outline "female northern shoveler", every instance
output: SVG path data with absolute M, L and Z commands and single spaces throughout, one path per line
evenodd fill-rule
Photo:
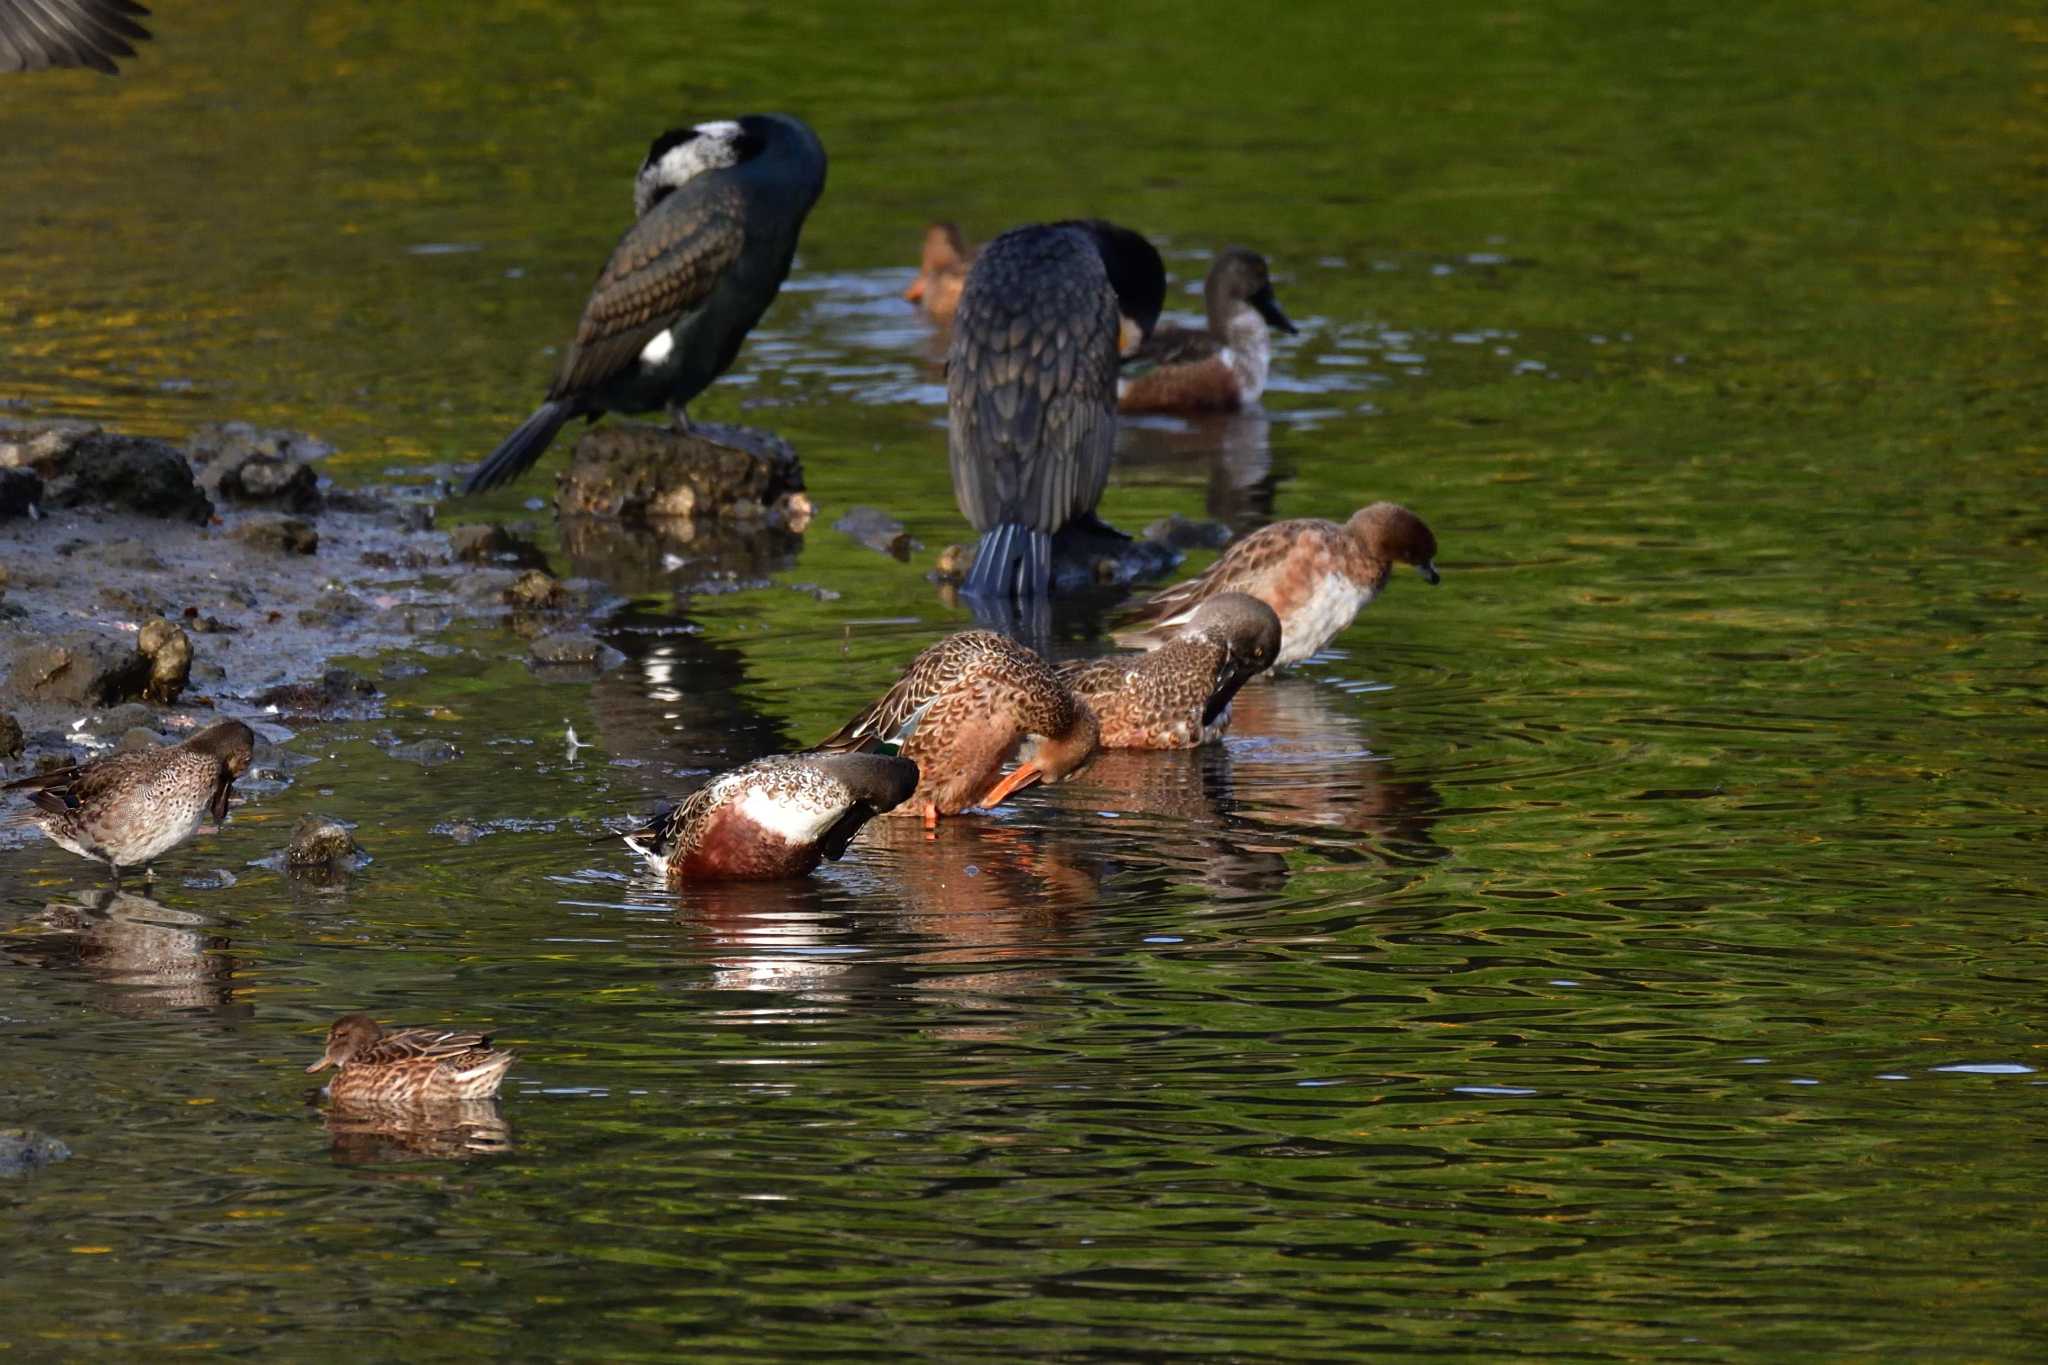
M 367 1014 L 355 1013 L 343 1016 L 330 1027 L 323 1057 L 305 1070 L 314 1074 L 331 1065 L 340 1068 L 325 1089 L 337 1104 L 389 1106 L 483 1099 L 494 1096 L 516 1055 L 489 1049 L 489 1036 L 434 1028 L 404 1028 L 386 1031 Z
M 1231 248 L 1218 255 L 1205 280 L 1206 329 L 1163 327 L 1123 362 L 1118 409 L 1127 413 L 1233 411 L 1258 400 L 1267 383 L 1270 347 L 1269 325 L 1291 335 L 1297 330 L 1276 302 L 1265 257 L 1244 248 Z
M 1037 654 L 1005 636 L 986 631 L 966 631 L 944 638 L 921 652 L 886 695 L 816 747 L 821 751 L 846 751 L 896 743 L 902 756 L 915 762 L 921 775 L 916 791 L 897 811 L 920 814 L 927 827 L 973 806 L 993 807 L 1013 792 L 1040 780 L 1055 784 L 1085 767 L 1098 747 L 1097 719 Z M 1005 777 L 1002 766 L 1014 750 L 1019 765 Z
M 982 537 L 962 591 L 981 598 L 1040 597 L 1050 588 L 1052 537 L 1070 524 L 1091 522 L 1107 481 L 1114 446 L 1117 367 L 1126 342 L 1149 335 L 1164 301 L 1164 268 L 1156 250 L 1138 233 L 1101 220 L 1022 226 L 984 245 L 967 276 L 947 353 L 948 451 L 957 505 Z
M 691 880 L 773 880 L 808 876 L 824 858 L 839 860 L 866 821 L 903 803 L 918 785 L 918 765 L 907 759 L 875 754 L 815 753 L 764 757 L 720 775 L 672 809 L 660 813 L 646 828 L 625 836 L 628 843 L 672 887 Z
M 935 322 L 945 324 L 953 319 L 969 269 L 976 253 L 967 247 L 957 225 L 939 220 L 928 225 L 923 242 L 919 274 L 903 292 L 904 299 L 921 305 L 922 311 Z
M 1 790 L 29 790 L 33 820 L 53 842 L 77 855 L 109 865 L 118 881 L 121 868 L 146 864 L 192 837 L 208 815 L 217 823 L 226 818 L 232 783 L 247 768 L 253 756 L 254 732 L 240 721 L 224 721 L 208 727 L 176 746 L 110 754 L 78 765 L 8 782 Z
M 1387 501 L 1361 508 L 1343 525 L 1315 518 L 1275 522 L 1231 544 L 1203 574 L 1158 592 L 1132 612 L 1133 627 L 1115 635 L 1119 643 L 1149 649 L 1162 647 L 1203 602 L 1224 592 L 1245 592 L 1267 603 L 1281 620 L 1282 640 L 1274 667 L 1287 667 L 1308 657 L 1348 626 L 1385 585 L 1395 563 L 1413 564 L 1431 585 L 1440 580 L 1433 562 L 1438 543 L 1427 525 L 1409 509 Z
M 1202 603 L 1166 644 L 1149 654 L 1073 662 L 1060 668 L 1060 677 L 1098 714 L 1103 749 L 1184 749 L 1216 741 L 1228 724 L 1228 706 L 1243 682 L 1272 665 L 1280 648 L 1281 628 L 1276 612 L 1257 598 L 1235 592 L 1219 594 Z

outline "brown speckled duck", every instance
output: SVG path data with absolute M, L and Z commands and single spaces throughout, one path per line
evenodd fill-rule
M 1006 636 L 987 631 L 968 631 L 943 638 L 920 653 L 886 695 L 816 747 L 820 751 L 851 751 L 893 744 L 919 767 L 921 779 L 910 799 L 896 809 L 899 814 L 919 814 L 931 828 L 941 815 L 954 815 L 975 806 L 993 807 L 1014 792 L 1036 782 L 1057 783 L 1084 768 L 1098 748 L 1097 719 L 1036 653 Z M 1018 764 L 1006 777 L 1000 770 L 1014 751 Z
M 1385 585 L 1396 563 L 1412 564 L 1431 585 L 1438 582 L 1436 539 L 1428 526 L 1413 511 L 1392 502 L 1378 502 L 1359 510 L 1344 524 L 1318 519 L 1296 519 L 1273 523 L 1232 543 L 1204 573 L 1158 592 L 1130 613 L 1131 627 L 1116 633 L 1118 643 L 1152 650 L 1164 645 L 1202 603 L 1224 592 L 1242 592 L 1263 600 L 1278 615 L 1283 633 L 1275 667 L 1286 667 L 1308 658 L 1352 622 Z
M 221 721 L 175 746 L 108 754 L 85 763 L 9 782 L 1 789 L 30 791 L 30 817 L 54 843 L 79 856 L 109 865 L 118 881 L 122 867 L 145 866 L 193 836 L 207 816 L 217 823 L 226 818 L 232 782 L 246 770 L 253 756 L 254 733 L 241 721 Z
M 823 859 L 839 859 L 867 820 L 902 804 L 918 785 L 919 769 L 910 759 L 867 753 L 814 753 L 764 757 L 718 776 L 674 808 L 658 814 L 648 826 L 623 837 L 671 887 L 693 880 L 772 880 L 808 876 Z
M 1150 653 L 1068 663 L 1059 670 L 1061 678 L 1097 713 L 1102 749 L 1185 749 L 1219 740 L 1227 725 L 1229 703 L 1246 680 L 1271 666 L 1280 647 L 1281 627 L 1276 613 L 1264 603 L 1243 593 L 1223 593 L 1203 602 L 1165 645 Z
M 491 1049 L 487 1035 L 434 1028 L 384 1029 L 366 1013 L 352 1013 L 337 1020 L 330 1028 L 324 1055 L 305 1070 L 313 1074 L 333 1065 L 339 1068 L 325 1088 L 336 1104 L 386 1107 L 487 1099 L 495 1095 L 516 1055 Z

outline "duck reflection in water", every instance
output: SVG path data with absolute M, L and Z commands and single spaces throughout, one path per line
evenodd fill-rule
M 468 1160 L 480 1157 L 509 1155 L 514 1149 L 511 1130 L 496 1099 L 446 1101 L 417 1106 L 385 1106 L 373 1104 L 333 1105 L 321 1113 L 335 1163 L 344 1165 L 367 1165 L 423 1160 Z
M 1233 733 L 1243 739 L 1229 745 L 1237 802 L 1250 839 L 1263 831 L 1273 844 L 1298 842 L 1302 828 L 1341 830 L 1364 838 L 1345 841 L 1346 847 L 1388 862 L 1438 861 L 1451 854 L 1435 837 L 1444 799 L 1426 779 L 1401 776 L 1397 765 L 1371 753 L 1362 722 L 1336 705 L 1345 694 L 1306 678 L 1278 678 L 1241 689 L 1233 703 Z
M 1277 458 L 1272 446 L 1272 421 L 1262 410 L 1187 417 L 1141 417 L 1124 419 L 1115 480 L 1119 487 L 1142 485 L 1188 486 L 1198 481 L 1203 485 L 1205 513 L 1241 535 L 1273 520 L 1277 487 L 1293 472 L 1290 464 Z
M 44 932 L 15 933 L 4 940 L 6 955 L 54 970 L 83 973 L 96 984 L 91 997 L 96 1006 L 126 1017 L 149 1017 L 200 1011 L 221 1016 L 235 1008 L 232 997 L 236 964 L 227 935 L 209 931 L 216 921 L 198 913 L 173 909 L 145 895 L 107 889 L 81 894 L 75 902 L 52 902 L 31 922 Z

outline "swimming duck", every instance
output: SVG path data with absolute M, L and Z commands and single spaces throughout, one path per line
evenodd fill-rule
M 968 249 L 957 225 L 944 221 L 929 223 L 924 237 L 919 274 L 903 292 L 904 299 L 919 304 L 927 317 L 938 323 L 949 323 L 954 317 L 965 281 L 975 253 Z
M 1204 600 L 1161 648 L 1146 654 L 1070 662 L 1059 669 L 1061 679 L 1097 713 L 1102 749 L 1186 749 L 1217 741 L 1228 724 L 1228 706 L 1243 682 L 1272 665 L 1280 649 L 1281 625 L 1276 613 L 1262 601 L 1242 593 L 1228 592 Z
M 587 302 L 576 334 L 544 403 L 471 473 L 463 492 L 474 493 L 510 481 L 537 461 L 564 424 L 578 415 L 594 420 L 607 411 L 644 411 L 666 406 L 676 427 L 687 430 L 685 406 L 731 365 L 743 340 L 775 297 L 790 268 L 803 221 L 824 188 L 826 153 L 808 126 L 791 116 L 755 115 L 667 131 L 653 142 L 634 182 L 636 221 L 621 238 Z
M 1274 297 L 1266 258 L 1244 248 L 1230 248 L 1217 256 L 1206 277 L 1204 290 L 1207 324 L 1205 328 L 1162 327 L 1124 361 L 1119 386 L 1119 410 L 1126 413 L 1234 411 L 1259 399 L 1267 383 L 1270 347 L 1269 325 L 1291 335 L 1297 331 Z
M 246 770 L 253 756 L 254 734 L 246 724 L 233 720 L 216 723 L 175 746 L 109 754 L 81 764 L 7 782 L 0 790 L 29 790 L 30 817 L 54 843 L 82 857 L 109 865 L 117 882 L 122 868 L 147 864 L 195 835 L 206 816 L 218 823 L 226 818 L 232 782 Z
M 331 1066 L 340 1068 L 325 1088 L 336 1104 L 378 1106 L 431 1104 L 492 1098 L 517 1057 L 513 1054 L 490 1049 L 487 1035 L 434 1028 L 384 1029 L 368 1014 L 352 1013 L 339 1018 L 329 1029 L 325 1051 L 319 1060 L 305 1069 L 310 1075 Z
M 1389 502 L 1378 502 L 1357 511 L 1343 524 L 1320 519 L 1296 519 L 1272 523 L 1232 543 L 1204 573 L 1157 593 L 1131 612 L 1132 627 L 1116 634 L 1119 643 L 1149 649 L 1161 647 L 1204 601 L 1224 592 L 1243 592 L 1263 600 L 1280 617 L 1282 637 L 1274 667 L 1286 667 L 1308 658 L 1353 621 L 1385 585 L 1396 563 L 1412 564 L 1432 586 L 1441 580 L 1433 562 L 1438 546 L 1430 528 L 1408 508 Z
M 764 757 L 716 777 L 676 807 L 658 814 L 646 828 L 625 836 L 628 843 L 671 888 L 691 880 L 770 880 L 808 876 L 823 859 L 839 860 L 866 821 L 903 803 L 917 786 L 920 770 L 910 759 L 865 753 L 813 753 Z
M 988 631 L 967 631 L 949 636 L 921 651 L 886 695 L 817 746 L 818 751 L 850 751 L 897 743 L 902 756 L 916 762 L 921 778 L 909 800 L 896 808 L 899 814 L 921 814 L 926 826 L 975 806 L 993 807 L 1014 792 L 1039 781 L 1056 784 L 1084 768 L 1098 749 L 1097 719 L 1036 653 L 1003 635 Z M 1014 751 L 1018 764 L 1006 777 L 1000 770 Z
M 135 56 L 131 42 L 147 40 L 150 32 L 134 21 L 136 16 L 148 17 L 148 9 L 129 0 L 0 0 L 0 72 L 33 71 L 56 67 L 88 67 L 108 75 L 118 74 L 115 59 Z
M 1052 537 L 1072 523 L 1090 523 L 1107 481 L 1115 435 L 1116 378 L 1119 355 L 1152 331 L 1164 299 L 1164 268 L 1157 252 L 1139 233 L 1099 220 L 1026 226 L 1006 232 L 984 246 L 967 274 L 947 354 L 948 450 L 956 501 L 981 538 L 962 591 L 981 597 L 1035 597 L 1050 590 Z

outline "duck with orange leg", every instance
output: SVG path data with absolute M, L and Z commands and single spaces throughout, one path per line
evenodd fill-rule
M 488 1035 L 429 1027 L 385 1029 L 366 1013 L 352 1013 L 337 1020 L 330 1028 L 323 1057 L 305 1069 L 313 1074 L 332 1066 L 339 1068 L 325 1089 L 336 1104 L 387 1107 L 446 1103 L 493 1098 L 516 1055 L 491 1049 Z
M 862 753 L 809 753 L 763 757 L 715 778 L 674 808 L 659 813 L 647 826 L 624 836 L 626 841 L 671 888 L 698 881 L 762 881 L 806 877 L 825 859 L 839 860 L 867 820 L 902 805 L 919 783 L 919 767 L 907 758 Z
M 1219 740 L 1228 723 L 1229 704 L 1245 681 L 1270 667 L 1280 650 L 1281 626 L 1276 613 L 1262 601 L 1242 593 L 1224 593 L 1203 603 L 1165 645 L 1150 653 L 1072 662 L 1060 667 L 1060 677 L 1097 713 L 1102 749 L 1167 750 L 1193 748 Z
M 1148 649 L 1160 648 L 1207 601 L 1225 592 L 1244 592 L 1272 607 L 1281 622 L 1282 637 L 1274 668 L 1287 667 L 1305 660 L 1353 622 L 1359 612 L 1384 588 L 1396 563 L 1411 564 L 1432 586 L 1438 582 L 1436 537 L 1424 521 L 1408 508 L 1391 502 L 1378 502 L 1357 511 L 1344 524 L 1310 518 L 1276 521 L 1232 543 L 1204 573 L 1156 593 L 1129 613 L 1130 626 L 1115 635 L 1119 644 Z
M 957 309 L 964 284 L 976 252 L 968 248 L 957 225 L 947 221 L 935 221 L 927 226 L 922 247 L 919 273 L 903 293 L 904 300 L 917 304 L 928 318 L 941 325 L 950 324 Z
M 891 744 L 919 767 L 917 790 L 896 812 L 921 816 L 927 828 L 935 828 L 939 818 L 976 807 L 992 808 L 1012 794 L 1037 782 L 1057 783 L 1084 769 L 1098 749 L 1097 717 L 1035 652 L 1007 637 L 990 631 L 966 631 L 944 638 L 920 653 L 885 695 L 816 747 L 821 752 L 857 751 Z M 1018 763 L 1005 775 L 1002 768 L 1014 753 Z
M 1268 383 L 1272 328 L 1291 335 L 1298 331 L 1275 300 L 1266 258 L 1245 248 L 1229 248 L 1217 256 L 1204 282 L 1206 327 L 1199 329 L 1163 325 L 1123 361 L 1118 386 L 1118 409 L 1125 413 L 1233 412 L 1257 402 Z

